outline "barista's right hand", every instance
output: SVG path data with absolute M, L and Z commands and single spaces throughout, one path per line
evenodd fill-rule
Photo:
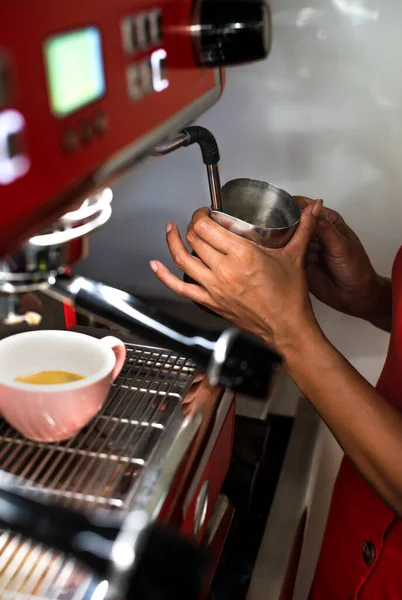
M 361 242 L 356 234 L 336 211 L 323 207 L 318 223 L 315 237 L 310 244 L 306 258 L 306 267 L 309 289 L 318 299 L 335 309 L 345 313 L 371 321 L 382 327 L 376 320 L 385 316 L 391 316 L 391 289 L 389 281 L 377 275 Z M 301 207 L 303 209 L 313 200 L 303 197 L 295 197 Z

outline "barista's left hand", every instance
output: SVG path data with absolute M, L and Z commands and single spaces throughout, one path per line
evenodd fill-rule
M 151 266 L 158 279 L 179 296 L 203 305 L 242 328 L 272 344 L 286 357 L 286 350 L 294 344 L 298 338 L 317 326 L 312 310 L 304 268 L 305 255 L 310 241 L 314 233 L 323 202 L 317 201 L 311 203 L 303 212 L 299 226 L 291 240 L 284 248 L 276 250 L 267 249 L 227 231 L 211 219 L 207 207 L 196 211 L 188 228 L 186 239 L 199 258 L 192 256 L 185 247 L 176 224 L 167 224 L 167 243 L 175 265 L 200 285 L 186 283 L 174 275 L 160 261 L 152 261 Z

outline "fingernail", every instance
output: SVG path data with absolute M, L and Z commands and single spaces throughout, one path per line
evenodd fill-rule
M 153 272 L 156 273 L 158 269 L 158 264 L 154 261 L 150 261 L 150 266 Z
M 172 223 L 168 222 L 166 225 L 166 234 L 167 234 L 171 231 L 173 227 Z
M 323 200 L 320 200 L 316 201 L 312 210 L 312 214 L 316 217 L 317 217 L 320 215 L 322 208 L 323 204 Z
M 209 228 L 209 224 L 208 220 L 202 219 L 198 222 L 198 226 L 202 228 L 203 229 L 207 229 Z

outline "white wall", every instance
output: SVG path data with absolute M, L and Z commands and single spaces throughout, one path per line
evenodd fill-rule
M 324 199 L 326 204 L 339 210 L 360 235 L 379 271 L 389 275 L 393 257 L 402 239 L 402 68 L 402 3 L 395 0 L 276 0 L 273 4 L 274 44 L 270 60 L 255 66 L 233 70 L 228 73 L 226 90 L 222 101 L 199 121 L 215 133 L 220 144 L 222 181 L 241 176 L 260 178 L 275 183 L 291 192 Z M 91 257 L 80 270 L 135 292 L 163 296 L 168 294 L 154 279 L 148 268 L 150 258 L 168 259 L 164 239 L 164 221 L 175 220 L 184 228 L 193 210 L 208 203 L 206 181 L 198 149 L 192 148 L 168 157 L 148 160 L 116 189 L 114 216 L 111 223 L 93 239 Z M 370 327 L 317 306 L 321 322 L 333 341 L 372 382 L 377 378 L 386 351 L 387 336 Z M 322 471 L 323 490 L 317 499 L 317 524 L 309 533 L 312 543 L 309 559 L 303 565 L 304 582 L 297 600 L 302 600 L 311 572 L 311 561 L 319 542 L 319 520 L 323 525 L 330 487 L 341 454 L 327 434 Z

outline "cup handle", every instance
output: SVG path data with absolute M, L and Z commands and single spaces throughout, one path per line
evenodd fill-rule
M 116 362 L 112 372 L 112 378 L 113 382 L 117 378 L 121 371 L 124 365 L 126 357 L 126 347 L 123 341 L 115 337 L 111 336 L 108 336 L 101 339 L 100 342 L 105 344 L 110 347 L 113 351 L 115 355 Z

